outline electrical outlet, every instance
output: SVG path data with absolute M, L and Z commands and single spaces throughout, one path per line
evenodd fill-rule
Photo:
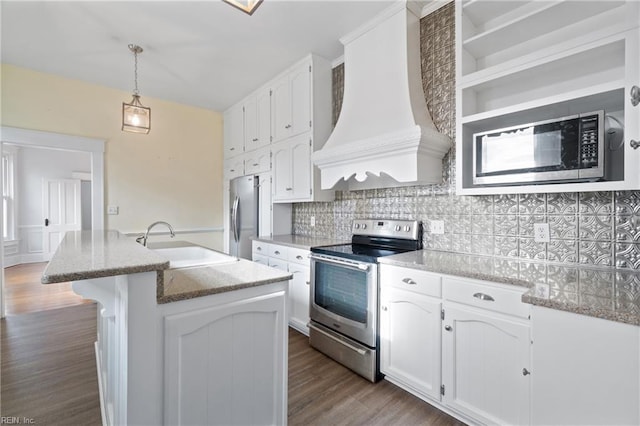
M 534 292 L 534 296 L 538 298 L 549 299 L 550 295 L 550 287 L 548 284 L 536 283 L 535 286 Z
M 119 213 L 119 207 L 117 206 L 111 206 L 111 205 L 107 207 L 107 214 L 110 215 L 118 215 Z
M 534 241 L 537 242 L 548 243 L 550 240 L 550 232 L 548 223 L 534 223 Z
M 315 222 L 316 224 L 315 217 L 316 216 L 311 216 L 310 219 L 310 225 L 311 227 L 315 227 Z
M 430 223 L 430 233 L 433 234 L 444 234 L 444 221 L 442 220 L 431 220 Z

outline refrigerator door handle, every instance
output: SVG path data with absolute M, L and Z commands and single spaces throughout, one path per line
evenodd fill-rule
M 231 218 L 231 224 L 234 238 L 235 242 L 239 242 L 238 221 L 238 214 L 239 200 L 240 200 L 238 196 L 236 196 L 234 200 L 232 209 Z
M 239 197 L 235 196 L 232 208 L 231 220 L 231 224 L 233 232 L 233 236 L 234 240 L 236 243 L 239 241 L 239 237 L 237 227 L 237 217 L 239 201 Z

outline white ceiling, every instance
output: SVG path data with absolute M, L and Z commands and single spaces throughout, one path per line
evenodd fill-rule
M 127 47 L 130 43 L 141 45 L 145 50 L 139 57 L 139 72 L 138 83 L 143 104 L 146 96 L 222 111 L 310 52 L 332 60 L 341 56 L 344 50 L 338 39 L 368 20 L 390 4 L 391 0 L 361 1 L 264 0 L 252 17 L 219 0 L 203 1 L 10 1 L 2 0 L 0 4 L 1 22 L 1 62 L 132 92 L 134 59 Z

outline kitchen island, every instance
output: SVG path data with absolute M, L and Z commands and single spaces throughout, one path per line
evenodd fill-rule
M 292 274 L 231 257 L 216 264 L 172 269 L 167 259 L 116 231 L 69 231 L 43 274 L 42 284 L 70 281 L 75 292 L 99 303 L 96 352 L 103 423 L 111 425 L 142 424 L 285 424 L 287 414 L 287 286 Z

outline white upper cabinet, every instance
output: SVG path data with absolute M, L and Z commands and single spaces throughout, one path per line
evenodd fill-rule
M 230 158 L 242 154 L 244 150 L 244 119 L 243 108 L 241 104 L 233 106 L 224 113 L 224 158 Z
M 632 106 L 629 95 L 632 87 L 640 84 L 640 49 L 639 44 L 640 4 L 636 1 L 613 0 L 609 1 L 512 1 L 468 0 L 456 3 L 456 80 L 457 188 L 459 194 L 596 191 L 640 188 L 640 175 L 637 164 L 640 160 L 640 150 L 634 149 L 630 140 L 640 140 L 639 107 Z M 477 186 L 473 184 L 472 138 L 474 133 L 573 115 L 598 110 L 624 118 L 625 125 L 623 155 L 624 175 L 622 179 L 600 182 L 492 187 Z
M 268 88 L 260 90 L 248 98 L 243 104 L 244 112 L 244 144 L 246 152 L 266 146 L 271 143 L 271 108 L 270 104 L 271 100 L 270 90 Z
M 306 201 L 313 197 L 312 180 L 312 174 L 313 170 L 310 159 L 312 147 L 312 140 L 306 135 L 302 135 L 282 143 L 277 144 L 273 148 L 273 202 L 283 202 Z
M 310 130 L 312 126 L 311 115 L 311 79 L 312 67 L 310 62 L 306 62 L 297 66 L 288 73 L 275 82 L 272 87 L 272 115 L 273 143 L 278 142 Z

